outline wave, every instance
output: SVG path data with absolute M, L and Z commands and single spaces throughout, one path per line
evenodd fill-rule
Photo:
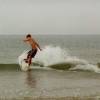
M 47 67 L 56 68 L 54 69 L 69 70 L 79 70 L 88 71 L 92 71 L 98 73 L 100 72 L 100 68 L 96 65 L 90 64 L 87 60 L 81 59 L 77 58 L 79 57 L 71 56 L 67 51 L 67 50 L 58 46 L 45 46 L 42 51 L 38 52 L 38 53 L 33 61 L 38 62 L 43 65 Z
M 92 65 L 90 64 L 86 65 L 82 64 L 68 63 L 60 63 L 54 64 L 47 66 L 40 65 L 40 63 L 32 63 L 32 67 L 33 71 L 35 68 L 39 68 L 44 67 L 48 69 L 49 68 L 55 69 L 58 70 L 62 70 L 66 71 L 64 70 L 69 71 L 90 71 L 94 72 L 99 73 L 100 71 L 99 67 L 96 65 Z M 0 64 L 0 70 L 17 70 L 17 71 L 21 70 L 19 64 L 14 63 L 16 64 L 13 63 L 11 64 Z
M 33 60 L 33 63 L 34 61 L 33 67 L 35 63 L 35 65 L 43 67 L 43 66 L 49 68 L 47 67 L 60 70 L 71 70 L 69 71 L 75 70 L 90 71 L 92 71 L 98 73 L 100 72 L 100 68 L 96 65 L 91 64 L 87 61 L 83 59 L 79 59 L 78 57 L 72 56 L 64 49 L 58 46 L 45 46 L 42 51 L 39 51 Z M 20 54 L 22 55 L 18 57 L 20 58 L 19 61 L 19 66 L 20 64 L 21 59 L 25 59 L 26 55 L 28 51 L 24 51 L 24 53 Z
M 0 64 L 0 70 L 20 70 L 20 68 L 18 64 L 10 63 L 12 64 Z
M 8 64 L 0 64 L 0 70 L 21 70 L 19 64 L 15 63 L 12 63 Z M 43 67 L 43 65 L 41 65 L 38 63 L 32 63 L 32 66 L 36 66 Z
M 56 46 L 57 47 L 51 46 L 45 46 L 42 51 L 39 51 L 35 57 L 32 62 L 33 62 L 32 67 L 33 69 L 35 66 L 39 66 L 40 68 L 42 67 L 55 69 L 60 70 L 64 70 L 77 71 L 81 70 L 82 71 L 90 71 L 98 73 L 100 73 L 100 63 L 99 63 L 96 65 L 91 64 L 87 61 L 83 59 L 79 59 L 78 57 L 72 56 L 64 49 L 60 47 Z M 13 64 L 14 63 L 10 64 L 0 64 L 0 70 L 4 69 L 5 70 L 20 70 L 20 66 L 18 65 L 21 63 L 16 64 L 18 63 Z M 21 56 L 21 60 L 22 59 L 26 56 L 24 55 L 25 56 Z M 27 51 L 24 51 L 24 53 L 27 53 Z

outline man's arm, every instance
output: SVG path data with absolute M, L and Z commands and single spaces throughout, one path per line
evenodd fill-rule
M 25 39 L 22 41 L 26 42 L 30 40 L 29 39 Z
M 32 39 L 35 44 L 39 49 L 41 51 L 42 50 L 39 44 L 33 39 Z
M 41 51 L 42 50 L 38 43 L 36 42 L 35 42 L 37 46 L 40 50 Z
M 33 40 L 36 45 L 39 49 L 41 51 L 42 50 L 38 43 L 34 40 Z

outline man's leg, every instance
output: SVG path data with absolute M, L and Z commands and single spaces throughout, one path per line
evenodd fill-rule
M 32 50 L 28 53 L 30 54 L 27 56 L 29 66 L 30 66 L 32 62 L 32 58 L 34 58 L 35 54 L 36 56 L 37 50 Z
M 29 59 L 31 55 L 31 49 L 28 53 L 27 57 L 28 58 L 24 59 L 27 64 L 29 61 Z
M 29 56 L 28 61 L 29 66 L 30 66 L 32 62 L 32 58 L 30 57 Z

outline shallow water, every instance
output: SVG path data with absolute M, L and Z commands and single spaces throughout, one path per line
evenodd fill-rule
M 100 94 L 100 74 L 98 74 L 91 72 L 84 72 L 66 71 L 62 71 L 52 70 L 41 68 L 36 69 L 36 68 L 32 70 L 27 72 L 23 72 L 19 70 L 20 71 L 13 70 L 7 71 L 4 70 L 0 71 L 0 98 L 8 98 L 6 99 L 16 98 L 16 99 L 28 97 L 31 98 L 41 98 L 48 97 L 52 98 L 69 97 L 82 97 L 86 96 L 90 97 L 95 96 L 99 96 Z

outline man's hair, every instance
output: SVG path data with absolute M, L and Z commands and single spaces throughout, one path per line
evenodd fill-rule
M 26 38 L 31 37 L 31 34 L 27 34 L 29 35 L 26 35 Z

